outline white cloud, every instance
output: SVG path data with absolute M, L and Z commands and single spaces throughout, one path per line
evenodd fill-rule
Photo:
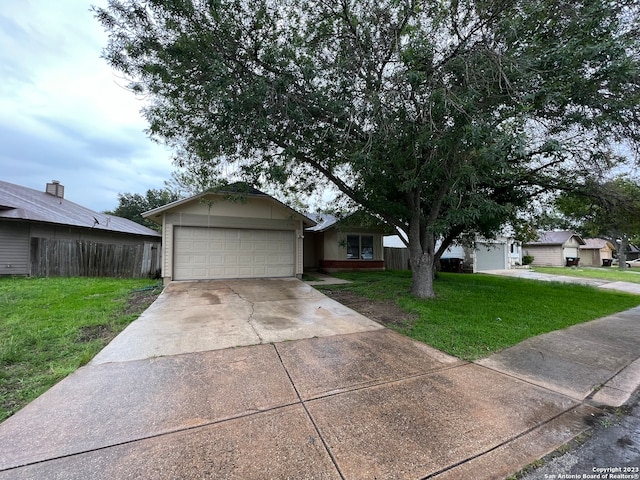
M 65 185 L 65 197 L 98 211 L 117 207 L 117 193 L 144 193 L 151 188 L 161 188 L 172 170 L 169 151 L 149 140 L 144 132 L 147 124 L 140 114 L 141 101 L 123 87 L 128 83 L 111 69 L 100 56 L 108 38 L 90 11 L 91 3 L 100 4 L 105 2 L 80 0 L 66 0 L 59 2 L 23 0 L 19 2 L 5 2 L 0 9 L 0 90 L 0 162 L 3 180 L 41 190 L 49 180 L 58 179 Z

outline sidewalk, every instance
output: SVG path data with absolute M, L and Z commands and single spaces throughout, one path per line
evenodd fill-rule
M 507 372 L 525 380 L 565 394 L 573 398 L 588 399 L 594 403 L 614 407 L 623 405 L 640 385 L 640 339 L 637 335 L 640 324 L 640 306 L 628 311 L 612 315 L 608 317 L 529 339 L 517 345 L 477 362 L 498 371 Z M 543 281 L 580 284 L 640 295 L 640 284 L 539 273 L 527 269 L 492 270 L 483 273 Z
M 481 365 L 578 400 L 601 406 L 617 407 L 623 405 L 640 385 L 640 306 L 607 317 L 534 337 L 476 362 Z
M 617 281 L 609 281 L 601 279 L 593 279 L 559 275 L 555 275 L 540 273 L 527 269 L 511 269 L 507 270 L 494 270 L 484 271 L 481 273 L 494 275 L 524 278 L 533 280 L 566 283 L 573 283 L 585 285 L 590 285 L 599 288 L 616 290 L 634 294 L 640 295 L 640 284 Z

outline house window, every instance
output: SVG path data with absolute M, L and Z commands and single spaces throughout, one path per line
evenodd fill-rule
M 373 236 L 369 235 L 347 235 L 347 259 L 356 259 L 373 260 Z

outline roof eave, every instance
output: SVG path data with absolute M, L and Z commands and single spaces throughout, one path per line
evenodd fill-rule
M 206 192 L 186 198 L 178 200 L 165 205 L 142 213 L 141 216 L 162 225 L 162 215 L 170 210 L 180 206 L 203 198 L 209 195 L 220 196 L 224 196 L 226 192 Z M 256 198 L 265 198 L 273 202 L 291 212 L 300 220 L 305 224 L 314 226 L 318 224 L 313 220 L 300 213 L 271 196 L 266 194 L 262 194 L 247 193 L 246 196 Z

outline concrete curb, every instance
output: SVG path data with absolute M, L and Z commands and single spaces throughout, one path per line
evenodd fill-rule
M 590 402 L 598 406 L 619 407 L 627 403 L 638 388 L 640 388 L 640 359 L 637 359 L 619 372 L 601 388 L 589 397 Z

